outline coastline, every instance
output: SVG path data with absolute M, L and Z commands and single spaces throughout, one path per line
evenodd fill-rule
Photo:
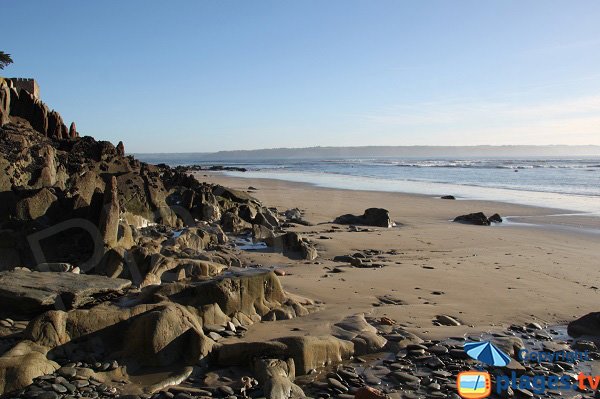
M 505 209 L 509 205 L 508 213 L 501 213 L 508 223 L 496 227 L 509 225 L 516 227 L 560 228 L 579 234 L 600 234 L 600 213 L 573 210 L 572 207 L 559 207 L 527 204 L 514 201 L 473 198 L 457 197 L 455 202 L 464 202 L 474 206 L 480 203 L 483 207 Z M 442 195 L 454 194 L 452 190 L 444 191 L 437 188 L 435 193 L 429 194 L 388 190 L 384 191 L 375 189 L 345 188 L 322 185 L 316 182 L 311 182 L 288 180 L 283 177 L 256 177 L 250 172 L 236 172 L 226 171 L 222 172 L 208 171 L 194 172 L 197 177 L 208 176 L 212 178 L 220 176 L 228 181 L 222 184 L 231 184 L 229 178 L 234 183 L 237 179 L 267 181 L 274 185 L 279 182 L 285 182 L 291 185 L 297 185 L 308 189 L 315 188 L 344 191 L 369 193 L 390 194 L 395 194 L 405 198 L 425 199 L 438 201 Z M 553 193 L 538 193 L 553 197 Z M 443 184 L 433 183 L 443 188 Z M 600 210 L 600 197 L 598 201 Z M 516 192 L 516 190 L 506 190 Z
M 598 256 L 597 235 L 541 226 L 513 225 L 488 227 L 466 225 L 450 222 L 453 217 L 470 212 L 499 213 L 504 216 L 545 218 L 561 210 L 487 201 L 468 200 L 454 201 L 413 194 L 332 189 L 279 180 L 239 178 L 219 173 L 197 172 L 196 176 L 199 180 L 228 186 L 250 192 L 262 201 L 283 210 L 297 207 L 305 212 L 305 218 L 314 225 L 293 228 L 318 245 L 319 257 L 316 262 L 294 261 L 279 254 L 247 251 L 243 255 L 250 263 L 282 269 L 286 274 L 282 279 L 285 289 L 290 292 L 322 301 L 326 305 L 324 310 L 306 318 L 259 325 L 248 334 L 251 339 L 267 339 L 283 334 L 304 334 L 307 330 L 313 334 L 328 331 L 331 325 L 345 316 L 359 312 L 378 317 L 388 317 L 402 322 L 405 327 L 423 337 L 433 339 L 496 329 L 515 323 L 537 322 L 549 325 L 561 325 L 596 309 L 599 297 L 600 273 L 594 265 Z M 399 223 L 398 227 L 387 229 L 376 228 L 366 232 L 349 232 L 344 229 L 330 234 L 331 220 L 344 213 L 360 213 L 369 206 L 389 209 L 392 219 Z M 374 269 L 351 268 L 332 260 L 335 256 L 351 254 L 363 250 L 379 251 L 382 268 Z M 449 315 L 461 320 L 461 326 L 435 326 L 432 322 L 438 315 Z M 385 305 L 378 299 L 386 295 L 397 296 L 403 305 Z M 585 217 L 596 227 L 600 219 Z
M 600 197 L 586 195 L 508 188 L 497 186 L 488 186 L 416 180 L 398 180 L 373 177 L 364 177 L 331 173 L 297 172 L 251 171 L 243 172 L 225 171 L 226 175 L 233 177 L 248 178 L 262 178 L 300 183 L 305 183 L 320 187 L 361 191 L 394 192 L 409 194 L 420 194 L 435 197 L 451 194 L 459 200 L 467 199 L 485 201 L 515 203 L 515 204 L 557 209 L 564 213 L 579 213 L 600 216 Z M 569 204 L 567 208 L 562 207 L 565 202 Z

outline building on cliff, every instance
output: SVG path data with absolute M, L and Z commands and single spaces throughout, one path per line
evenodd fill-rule
M 0 78 L 0 127 L 10 123 L 13 118 L 20 118 L 28 122 L 33 129 L 48 137 L 56 139 L 73 139 L 79 136 L 77 132 L 74 123 L 69 131 L 65 125 L 60 114 L 53 110 L 50 110 L 39 98 L 39 87 L 34 79 L 14 78 Z
M 40 99 L 40 89 L 38 84 L 35 79 L 29 78 L 5 78 L 6 81 L 10 81 L 14 87 L 18 90 L 24 89 L 33 95 L 35 99 Z

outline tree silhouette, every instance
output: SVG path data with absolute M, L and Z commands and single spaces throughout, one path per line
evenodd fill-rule
M 0 69 L 3 69 L 10 64 L 14 63 L 11 57 L 10 54 L 5 53 L 2 51 L 0 51 Z

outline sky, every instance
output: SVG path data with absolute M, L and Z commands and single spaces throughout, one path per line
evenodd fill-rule
M 320 146 L 413 145 L 600 144 L 600 1 L 506 0 L 401 1 L 397 0 L 289 0 L 190 1 L 118 0 L 89 1 L 0 0 L 2 23 L 0 50 L 11 54 L 15 63 L 0 72 L 5 77 L 33 77 L 40 83 L 42 99 L 68 122 L 75 120 L 80 133 L 116 143 L 123 139 L 128 152 L 211 152 L 221 150 Z

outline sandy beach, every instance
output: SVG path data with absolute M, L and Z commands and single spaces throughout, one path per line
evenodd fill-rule
M 339 190 L 276 180 L 235 178 L 216 173 L 197 172 L 198 179 L 243 190 L 253 187 L 252 194 L 265 203 L 283 210 L 298 207 L 313 226 L 297 226 L 294 230 L 302 233 L 317 245 L 320 257 L 315 261 L 295 261 L 276 253 L 245 251 L 241 257 L 249 264 L 282 269 L 287 274 L 281 278 L 286 291 L 324 302 L 323 310 L 303 318 L 257 325 L 246 335 L 248 340 L 266 339 L 283 335 L 328 333 L 331 325 L 348 315 L 363 312 L 368 315 L 392 318 L 411 331 L 425 338 L 440 338 L 478 331 L 486 331 L 534 321 L 549 325 L 563 324 L 598 308 L 600 273 L 598 267 L 598 236 L 585 230 L 600 228 L 600 219 L 593 217 L 561 217 L 561 226 L 555 226 L 557 217 L 551 216 L 565 211 L 490 202 L 462 200 L 455 201 L 410 194 Z M 337 216 L 347 213 L 361 214 L 368 207 L 387 208 L 398 226 L 390 229 L 372 228 L 365 232 L 349 232 L 346 225 L 333 233 L 330 222 Z M 491 227 L 465 225 L 449 221 L 458 215 L 479 211 L 489 214 L 496 213 L 532 223 L 523 225 L 510 223 Z M 373 249 L 382 253 L 373 257 L 382 268 L 354 268 L 345 263 L 332 262 L 334 256 L 351 254 Z M 461 321 L 463 326 L 435 326 L 433 320 L 439 315 L 449 315 Z M 397 305 L 385 304 L 379 299 L 386 296 L 399 300 Z

